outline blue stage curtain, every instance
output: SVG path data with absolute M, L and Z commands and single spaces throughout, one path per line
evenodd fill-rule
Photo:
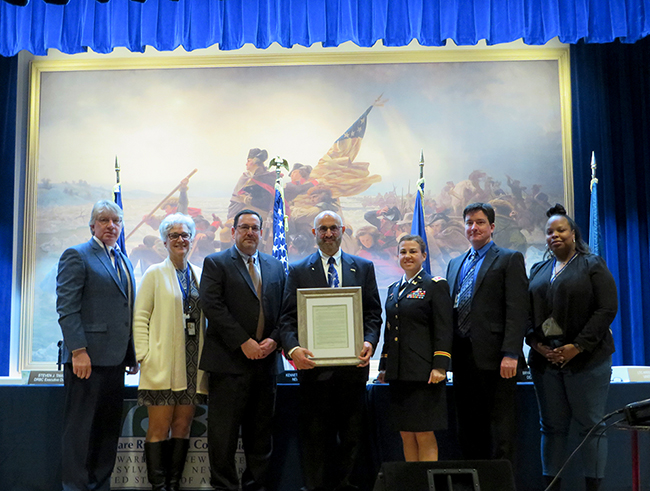
M 563 43 L 576 43 L 580 38 L 595 44 L 617 40 L 632 43 L 650 33 L 650 0 L 178 0 L 147 0 L 143 3 L 131 0 L 113 0 L 103 3 L 93 0 L 70 0 L 66 6 L 48 4 L 41 0 L 32 0 L 24 7 L 15 6 L 0 0 L 0 55 L 11 56 L 24 49 L 36 55 L 44 55 L 49 47 L 71 54 L 90 48 L 97 53 L 107 53 L 116 47 L 126 47 L 132 51 L 143 51 L 146 44 L 160 50 L 172 50 L 180 46 L 190 50 L 217 45 L 224 50 L 238 49 L 247 42 L 264 49 L 274 42 L 288 48 L 296 45 L 309 46 L 320 41 L 328 47 L 351 41 L 360 46 L 370 47 L 380 40 L 387 46 L 404 46 L 414 40 L 425 46 L 443 46 L 448 38 L 461 45 L 473 45 L 483 38 L 490 44 L 506 43 L 519 39 L 530 45 L 541 45 L 557 36 Z
M 17 70 L 17 57 L 7 58 L 0 57 L 0 180 L 3 184 L 3 190 L 0 195 L 0 250 L 0 376 L 8 376 L 11 315 L 12 255 L 13 246 L 14 172 L 16 109 Z
M 646 307 L 650 301 L 650 266 L 648 233 L 650 217 L 650 39 L 644 39 L 632 45 L 617 42 L 599 45 L 578 44 L 571 47 L 571 58 L 573 114 L 573 158 L 576 219 L 586 234 L 589 221 L 589 188 L 591 151 L 596 153 L 601 227 L 605 258 L 618 286 L 619 298 L 619 313 L 612 327 L 616 344 L 615 364 L 634 365 L 650 365 L 650 312 Z

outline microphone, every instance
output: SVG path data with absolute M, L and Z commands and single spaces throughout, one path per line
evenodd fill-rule
M 623 410 L 626 422 L 630 425 L 634 426 L 639 425 L 644 425 L 650 423 L 650 399 L 647 399 L 626 405 Z

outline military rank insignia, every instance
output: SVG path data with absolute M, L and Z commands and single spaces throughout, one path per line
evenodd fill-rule
M 406 298 L 413 299 L 424 299 L 426 294 L 426 291 L 425 291 L 420 288 L 417 288 L 419 289 L 413 291 L 408 294 Z

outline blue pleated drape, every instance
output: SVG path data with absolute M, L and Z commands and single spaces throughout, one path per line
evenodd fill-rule
M 10 329 L 11 324 L 12 262 L 13 241 L 14 177 L 16 109 L 17 69 L 17 57 L 7 58 L 0 57 L 0 182 L 4 183 L 0 198 L 0 264 L 0 376 L 6 376 L 9 372 Z
M 614 363 L 628 365 L 650 365 L 650 312 L 646 307 L 650 301 L 650 265 L 648 232 L 650 225 L 650 39 L 644 39 L 630 46 L 619 43 L 592 45 L 581 43 L 571 47 L 571 62 L 573 113 L 573 163 L 576 218 L 584 232 L 588 232 L 590 164 L 592 150 L 596 155 L 601 228 L 605 259 L 616 280 L 619 296 L 619 313 L 612 327 L 617 350 L 614 356 Z
M 65 53 L 74 54 L 89 48 L 98 53 L 107 53 L 117 46 L 138 52 L 148 45 L 160 50 L 172 50 L 180 46 L 190 51 L 215 45 L 224 50 L 237 49 L 248 43 L 263 49 L 275 42 L 287 49 L 295 45 L 309 46 L 318 42 L 329 48 L 351 40 L 359 46 L 370 47 L 381 39 L 386 46 L 404 46 L 415 40 L 426 46 L 443 46 L 448 38 L 460 45 L 473 45 L 484 38 L 488 44 L 506 43 L 519 39 L 530 45 L 541 45 L 556 37 L 566 44 L 583 39 L 591 43 L 605 43 L 618 39 L 631 44 L 650 33 L 650 0 L 178 0 L 148 0 L 143 3 L 130 0 L 111 0 L 104 4 L 93 0 L 70 0 L 66 6 L 48 4 L 41 0 L 32 0 L 24 7 L 15 6 L 0 0 L 0 55 L 11 56 L 22 50 L 44 56 L 48 48 L 55 48 Z

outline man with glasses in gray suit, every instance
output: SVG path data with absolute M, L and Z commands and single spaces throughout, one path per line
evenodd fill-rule
M 88 242 L 68 248 L 60 258 L 56 287 L 59 322 L 63 335 L 61 359 L 64 365 L 65 398 L 62 458 L 63 491 L 109 491 L 111 474 L 114 466 L 121 425 L 124 385 L 124 372 L 137 373 L 131 326 L 135 285 L 132 265 L 115 244 L 122 228 L 123 212 L 114 202 L 103 200 L 94 205 L 89 223 L 92 236 Z

